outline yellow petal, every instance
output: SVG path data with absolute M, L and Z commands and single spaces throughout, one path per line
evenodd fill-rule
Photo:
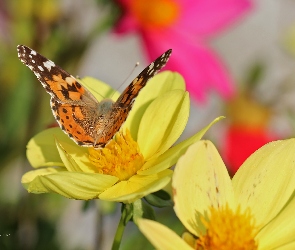
M 224 118 L 225 117 L 219 117 L 214 120 L 208 125 L 193 136 L 176 145 L 169 149 L 157 158 L 158 159 L 151 160 L 145 163 L 143 167 L 138 171 L 138 174 L 145 175 L 154 174 L 164 170 L 174 165 L 181 155 L 183 155 L 189 146 L 198 141 L 202 138 L 202 137 L 212 125 Z
M 60 156 L 68 171 L 74 171 L 88 173 L 93 173 L 97 172 L 97 170 L 95 166 L 90 162 L 89 157 L 89 152 L 87 147 L 81 147 L 75 144 L 57 140 L 58 141 L 57 145 L 58 151 L 59 149 Z
M 160 154 L 169 147 L 176 141 L 183 131 L 188 119 L 189 111 L 189 101 L 188 96 L 185 91 L 179 90 L 173 90 L 159 97 L 152 102 L 147 109 L 144 114 L 141 121 L 138 133 L 138 137 L 137 141 L 139 145 L 141 152 L 146 160 L 148 160 L 152 157 Z
M 276 216 L 289 199 L 295 188 L 295 175 L 294 171 L 295 163 L 295 139 L 288 139 L 290 140 L 277 141 L 269 143 L 258 150 L 245 161 L 236 174 L 233 179 L 233 184 L 237 200 L 243 208 L 250 207 L 258 225 L 262 226 L 269 222 L 274 216 Z
M 173 192 L 174 194 L 173 198 L 175 203 L 174 210 L 184 226 L 194 235 L 198 235 L 197 227 L 201 226 L 196 217 L 198 213 L 203 214 L 210 206 L 217 207 L 225 206 L 227 203 L 230 207 L 234 207 L 234 195 L 230 178 L 226 168 L 218 152 L 214 146 L 210 141 L 199 141 L 189 147 L 187 151 L 179 160 L 176 165 L 172 181 Z
M 166 170 L 154 175 L 145 176 L 137 175 L 132 176 L 129 180 L 120 182 L 113 186 L 109 188 L 98 197 L 103 200 L 122 202 L 127 203 L 131 203 L 138 199 L 142 198 L 148 194 L 155 192 L 161 189 L 167 185 L 171 179 L 173 171 L 171 170 Z
M 140 219 L 139 221 L 138 219 L 138 226 L 140 230 L 156 249 L 162 250 L 168 250 L 166 249 L 173 250 L 190 250 L 194 249 L 192 248 L 179 236 L 176 233 L 165 226 L 155 221 L 148 220 L 144 219 Z
M 46 166 L 64 166 L 64 165 L 59 155 L 55 142 L 55 138 L 59 138 L 59 141 L 65 141 L 71 143 L 75 143 L 66 135 L 64 133 L 60 128 L 52 128 L 43 131 L 32 138 L 27 145 L 27 157 L 31 165 L 36 168 Z
M 124 128 L 128 128 L 131 133 L 133 139 L 137 142 L 138 129 L 144 112 L 153 100 L 162 95 L 172 90 L 179 89 L 185 91 L 185 84 L 182 76 L 177 73 L 173 73 L 169 71 L 165 71 L 158 74 L 148 82 L 146 86 L 142 89 L 134 104 L 132 109 L 125 123 L 124 124 Z
M 257 236 L 257 239 L 259 243 L 259 249 L 276 249 L 287 244 L 291 242 L 295 243 L 295 225 L 294 214 L 295 200 L 294 195 L 292 199 L 279 215 L 262 229 Z M 287 248 L 290 249 L 295 249 L 295 248 Z
M 120 94 L 119 92 L 115 90 L 109 85 L 97 79 L 90 77 L 83 77 L 85 78 L 79 79 L 83 86 L 87 88 L 95 97 L 98 101 L 100 101 L 107 98 L 110 98 L 115 101 L 118 98 Z
M 71 155 L 69 155 L 58 141 L 57 139 L 56 141 L 56 145 L 61 158 L 63 163 L 64 163 L 66 169 L 70 172 L 83 172 L 80 167 L 74 160 Z
M 163 138 L 163 141 L 157 153 L 153 155 L 152 159 L 153 158 L 158 158 L 159 155 L 161 155 L 169 149 L 177 140 L 180 136 L 184 130 L 188 120 L 190 108 L 190 101 L 188 92 L 185 92 L 183 99 L 181 103 L 179 103 L 178 108 L 170 123 L 165 132 L 165 138 Z
M 287 244 L 283 246 L 276 248 L 276 250 L 291 250 L 295 249 L 295 242 L 294 241 L 292 242 Z M 264 249 L 267 250 L 269 249 Z
M 100 193 L 117 182 L 119 178 L 112 176 L 99 174 L 79 173 L 64 171 L 61 172 L 43 175 L 43 173 L 38 172 L 36 177 L 29 182 L 24 183 L 27 190 L 32 193 L 57 193 L 64 196 L 68 198 L 86 200 L 97 198 Z M 27 176 L 23 176 L 24 180 L 25 181 L 29 179 Z
M 61 172 L 67 170 L 64 168 L 53 168 L 47 167 L 49 168 L 42 168 L 37 170 L 33 170 L 25 173 L 22 177 L 22 178 L 21 182 L 26 189 L 27 189 L 30 183 L 37 177 L 41 175 L 43 176 L 46 175 Z

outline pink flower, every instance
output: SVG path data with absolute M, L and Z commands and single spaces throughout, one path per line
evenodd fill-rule
M 216 89 L 222 96 L 226 98 L 231 96 L 233 92 L 233 83 L 231 78 L 217 56 L 207 45 L 207 39 L 211 36 L 230 24 L 251 8 L 251 0 L 152 0 L 148 1 L 144 0 L 118 0 L 123 9 L 123 14 L 116 27 L 116 32 L 121 33 L 136 32 L 140 34 L 149 59 L 152 60 L 169 48 L 173 48 L 173 55 L 165 68 L 181 73 L 184 77 L 186 81 L 188 89 L 194 97 L 200 101 L 206 100 L 206 92 L 211 89 Z

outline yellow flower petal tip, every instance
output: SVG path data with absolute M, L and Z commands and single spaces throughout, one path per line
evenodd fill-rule
M 121 131 L 116 134 L 115 138 L 108 143 L 105 148 L 97 150 L 93 148 L 89 148 L 89 158 L 93 165 L 97 166 L 97 172 L 103 174 L 115 176 L 119 178 L 119 180 L 128 180 L 131 176 L 135 175 L 138 170 L 142 167 L 144 163 L 144 159 L 140 151 L 137 143 L 132 138 L 130 133 L 128 129 L 125 129 L 125 134 Z

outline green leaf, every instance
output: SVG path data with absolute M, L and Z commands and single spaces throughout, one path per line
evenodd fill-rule
M 122 212 L 121 219 L 123 219 L 123 222 L 125 226 L 126 226 L 128 222 L 132 219 L 133 215 L 133 203 L 126 204 L 122 203 L 121 214 Z
M 138 219 L 142 218 L 146 218 L 151 220 L 155 220 L 155 214 L 153 208 L 148 204 L 142 201 L 144 200 L 140 199 L 137 199 L 133 204 L 133 220 L 136 225 L 138 220 Z
M 152 193 L 154 195 L 164 200 L 170 200 L 171 198 L 170 194 L 167 192 L 163 190 L 159 190 L 159 191 Z
M 155 193 L 151 194 L 150 194 L 144 197 L 147 202 L 151 205 L 159 208 L 173 206 L 173 203 L 171 199 L 170 201 L 170 195 L 164 191 L 161 190 Z M 166 195 L 163 194 L 165 193 Z M 168 196 L 168 200 L 167 198 Z M 160 192 L 161 191 L 163 192 Z M 157 193 L 159 194 L 156 194 Z

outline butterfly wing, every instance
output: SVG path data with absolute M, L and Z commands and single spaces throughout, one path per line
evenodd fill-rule
M 18 56 L 23 63 L 31 69 L 46 90 L 51 96 L 51 107 L 54 116 L 62 130 L 72 138 L 78 145 L 87 146 L 91 146 L 95 140 L 92 136 L 93 132 L 92 131 L 99 115 L 97 111 L 97 107 L 98 103 L 94 96 L 85 88 L 71 75 L 60 67 L 35 51 L 24 45 L 19 45 L 17 48 L 18 52 Z
M 56 120 L 60 126 L 63 131 L 80 146 L 94 146 L 95 142 L 96 134 L 94 129 L 97 125 L 99 117 L 97 113 L 96 109 L 92 108 L 91 109 L 87 106 L 83 105 L 77 105 L 73 104 L 61 103 L 52 97 L 50 102 L 53 114 Z
M 28 47 L 23 45 L 18 45 L 17 47 L 19 59 L 27 66 L 31 69 L 47 92 L 55 99 L 63 103 L 69 103 L 72 101 L 81 101 L 86 103 L 97 102 L 97 101 L 93 95 L 77 81 L 74 77 L 50 60 Z
M 168 50 L 164 53 L 142 71 L 131 83 L 124 91 L 119 97 L 112 107 L 111 112 L 108 112 L 104 117 L 105 124 L 104 125 L 104 130 L 100 132 L 99 127 L 95 129 L 97 131 L 97 135 L 96 144 L 102 147 L 109 141 L 120 128 L 125 121 L 129 113 L 132 108 L 134 100 L 138 95 L 140 91 L 155 74 L 165 66 L 171 54 L 172 50 Z
M 173 50 L 169 49 L 143 70 L 130 84 L 119 97 L 116 102 L 115 104 L 123 108 L 131 109 L 134 101 L 135 99 L 138 95 L 140 91 L 155 74 L 165 66 Z
M 119 129 L 126 119 L 135 99 L 141 90 L 146 84 L 167 62 L 171 54 L 172 50 L 168 50 L 142 71 L 123 92 L 118 99 L 107 112 L 103 112 L 99 111 L 100 105 L 92 94 L 77 81 L 74 77 L 52 62 L 35 51 L 24 45 L 18 45 L 18 56 L 23 63 L 31 69 L 46 90 L 51 96 L 51 107 L 54 116 L 62 130 L 79 145 L 83 146 L 104 147 Z

